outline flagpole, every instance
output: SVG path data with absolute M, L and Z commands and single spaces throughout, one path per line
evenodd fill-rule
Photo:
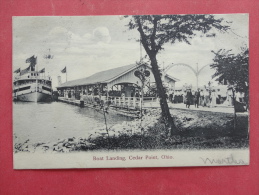
M 38 67 L 37 60 L 37 56 L 35 61 L 36 63 L 36 70 L 38 73 Z
M 67 66 L 66 68 L 66 83 L 67 81 Z

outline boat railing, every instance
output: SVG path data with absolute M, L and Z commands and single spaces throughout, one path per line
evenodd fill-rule
M 41 79 L 48 80 L 46 81 L 51 81 L 52 80 L 50 76 L 39 75 L 37 76 L 33 76 L 29 74 L 28 75 L 16 76 L 13 78 L 16 80 L 23 79 L 21 80 L 35 79 L 39 79 L 37 80 Z
M 23 86 L 30 85 L 34 83 L 36 83 L 36 81 L 32 82 L 33 81 L 27 81 L 27 83 L 22 83 L 18 85 L 17 84 L 13 86 L 16 88 L 17 87 Z M 46 83 L 43 84 L 50 87 L 51 87 L 51 85 Z M 38 84 L 42 84 L 44 83 L 40 83 Z
M 16 88 L 23 86 L 29 85 L 33 84 L 29 82 L 30 83 L 24 83 L 17 85 L 17 84 L 13 86 Z

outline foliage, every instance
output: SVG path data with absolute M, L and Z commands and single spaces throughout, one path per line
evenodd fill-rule
M 216 52 L 212 51 L 215 55 L 214 59 L 213 60 L 213 64 L 210 66 L 216 70 L 216 72 L 213 76 L 213 77 L 217 77 L 217 80 L 221 82 L 221 81 L 225 80 L 228 82 L 229 86 L 233 87 L 237 92 L 243 92 L 248 93 L 249 80 L 248 76 L 249 62 L 249 51 L 247 48 L 243 48 L 241 53 L 235 54 L 231 53 L 231 50 L 226 50 L 222 49 Z
M 226 32 L 230 27 L 222 24 L 223 18 L 217 19 L 212 15 L 143 15 L 141 16 L 131 16 L 130 21 L 128 25 L 129 29 L 136 29 L 140 32 L 141 38 L 142 43 L 148 55 L 156 53 L 162 49 L 165 43 L 169 43 L 173 44 L 177 41 L 184 42 L 190 44 L 190 40 L 197 35 L 197 32 L 201 32 L 209 37 L 210 36 L 215 36 L 215 33 L 209 31 L 213 29 L 216 29 L 222 32 Z M 129 17 L 128 15 L 124 17 Z

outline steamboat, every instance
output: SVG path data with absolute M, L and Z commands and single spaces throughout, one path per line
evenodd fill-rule
M 26 60 L 26 63 L 30 63 L 29 67 L 25 68 L 27 69 L 21 70 L 20 68 L 14 71 L 15 75 L 14 74 L 13 89 L 13 99 L 18 101 L 35 102 L 42 102 L 51 101 L 52 97 L 52 80 L 50 76 L 45 76 L 45 68 L 41 69 L 40 71 L 36 70 L 37 58 L 38 57 L 32 56 Z

